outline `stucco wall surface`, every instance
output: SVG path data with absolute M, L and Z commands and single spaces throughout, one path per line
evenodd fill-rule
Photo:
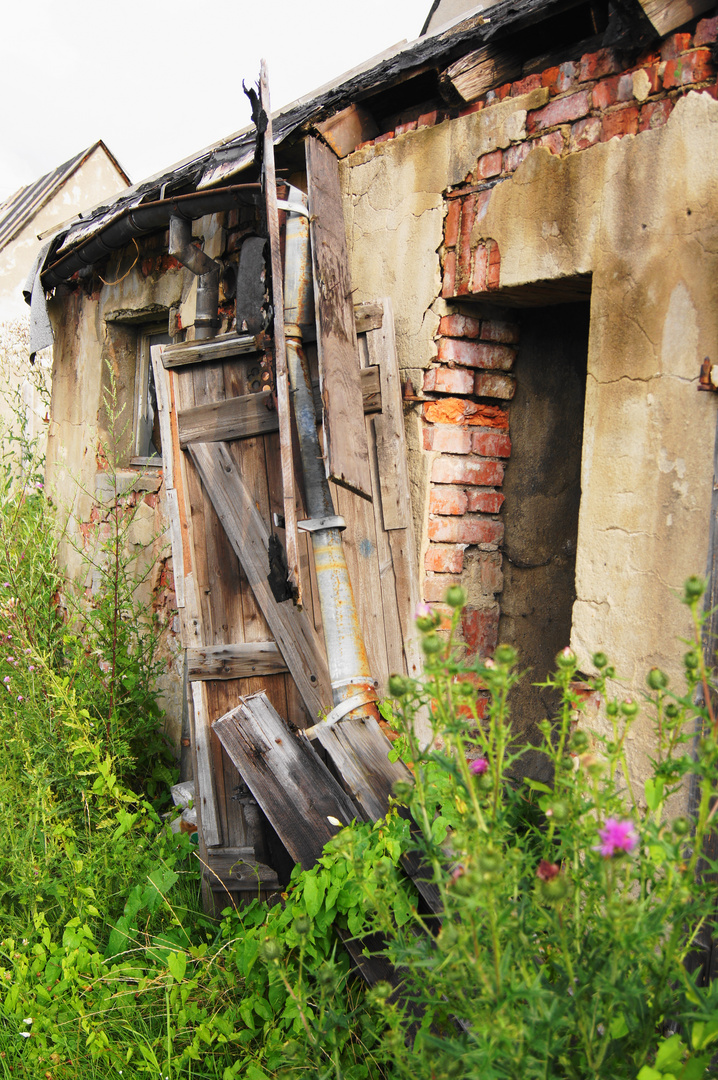
M 679 638 L 687 633 L 686 612 L 675 598 L 686 575 L 705 572 L 717 402 L 714 395 L 695 392 L 702 359 L 715 354 L 718 318 L 715 290 L 718 247 L 718 103 L 706 94 L 689 93 L 676 106 L 664 127 L 598 144 L 580 153 L 555 156 L 542 147 L 531 151 L 512 177 L 496 184 L 477 215 L 470 244 L 493 238 L 500 251 L 500 289 L 491 296 L 500 305 L 502 288 L 591 273 L 592 288 L 576 582 L 572 643 L 587 671 L 593 650 L 603 647 L 633 693 L 640 693 L 647 668 L 656 663 L 678 678 Z M 394 301 L 400 363 L 409 374 L 427 366 L 436 354 L 434 335 L 445 304 L 440 300 L 439 257 L 445 208 L 443 192 L 468 177 L 479 156 L 525 138 L 526 110 L 538 108 L 540 89 L 473 114 L 360 150 L 345 160 L 342 167 L 353 281 L 358 301 L 374 298 L 380 286 Z M 418 491 L 431 455 L 420 452 L 414 436 L 411 464 Z M 634 747 L 648 749 L 649 729 L 637 726 Z

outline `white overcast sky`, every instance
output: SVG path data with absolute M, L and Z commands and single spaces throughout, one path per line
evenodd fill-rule
M 34 0 L 28 3 L 5 3 L 0 16 L 0 38 L 3 44 L 0 66 L 0 201 L 101 138 L 135 183 L 249 124 L 249 108 L 240 84 L 257 82 L 260 58 L 267 58 L 273 111 L 401 41 L 418 37 L 432 0 L 153 0 L 84 0 Z

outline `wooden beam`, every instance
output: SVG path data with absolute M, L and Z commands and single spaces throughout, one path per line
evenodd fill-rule
M 283 270 L 281 253 L 271 112 L 267 62 L 262 58 L 260 70 L 260 104 L 266 119 L 266 127 L 263 138 L 263 174 L 270 253 L 274 318 L 275 378 L 279 427 L 280 454 L 285 532 L 285 547 L 288 571 L 288 582 L 294 592 L 295 602 L 299 608 L 302 602 L 296 518 L 296 503 L 288 375 L 284 326 Z
M 218 336 L 210 340 L 191 341 L 165 346 L 162 355 L 162 361 L 165 368 L 170 369 L 196 363 L 229 358 L 259 352 L 254 336 L 231 334 Z
M 277 643 L 311 717 L 315 718 L 325 709 L 331 707 L 332 697 L 327 666 L 313 626 L 305 613 L 290 603 L 277 604 L 267 581 L 269 530 L 247 489 L 224 443 L 195 443 L 188 448 L 216 512 L 238 557 L 261 610 Z
M 321 121 L 316 124 L 317 129 L 334 152 L 339 158 L 343 158 L 354 151 L 360 143 L 373 139 L 379 134 L 379 130 L 374 120 L 368 111 L 360 105 L 353 104 L 336 113 L 327 120 Z
M 639 0 L 645 13 L 658 35 L 663 36 L 715 7 L 715 0 Z
M 177 414 L 180 446 L 185 449 L 191 442 L 215 442 L 254 437 L 279 431 L 278 413 L 273 407 L 273 399 L 267 393 L 257 393 L 220 401 L 183 410 Z M 361 380 L 363 408 L 364 414 L 381 412 L 381 390 L 379 372 L 377 368 L 362 369 Z M 317 389 L 316 399 L 319 409 L 321 404 Z
M 188 678 L 192 681 L 238 679 L 269 674 L 283 673 L 289 670 L 275 641 L 187 648 Z
M 328 478 L 371 501 L 371 481 L 366 433 L 361 402 L 360 367 L 357 347 L 346 239 L 337 161 L 333 152 L 316 138 L 308 137 L 305 143 L 306 151 L 315 304 L 317 320 L 317 341 L 322 402 L 325 463 Z
M 522 60 L 513 53 L 491 46 L 484 46 L 469 53 L 448 67 L 440 76 L 440 86 L 448 97 L 457 96 L 465 103 L 473 102 L 489 90 L 519 77 L 522 72 Z M 456 91 L 452 96 L 451 90 Z

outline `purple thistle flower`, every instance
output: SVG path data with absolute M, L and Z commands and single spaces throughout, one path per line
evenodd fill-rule
M 608 818 L 603 828 L 599 830 L 599 838 L 602 842 L 593 848 L 607 858 L 623 852 L 631 852 L 638 845 L 639 837 L 631 820 L 622 821 L 612 818 Z
M 18 695 L 17 699 L 19 703 L 20 702 L 23 700 L 23 695 Z
M 433 614 L 432 609 L 428 603 L 420 603 L 416 609 L 415 618 L 422 618 L 429 617 Z
M 469 770 L 475 775 L 482 775 L 486 773 L 488 769 L 488 761 L 484 758 L 477 758 L 469 763 Z
M 10 677 L 11 676 L 7 675 L 3 678 L 3 682 L 7 684 L 8 683 L 10 682 Z

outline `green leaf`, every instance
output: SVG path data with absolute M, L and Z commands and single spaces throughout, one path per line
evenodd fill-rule
M 650 778 L 645 781 L 645 794 L 646 802 L 650 810 L 654 812 L 658 809 L 663 800 L 665 783 L 662 777 Z
M 684 1066 L 683 1070 L 680 1074 L 680 1080 L 703 1080 L 706 1074 L 706 1070 L 711 1060 L 711 1053 L 699 1058 L 693 1058 Z
M 183 980 L 186 970 L 187 958 L 185 952 L 170 952 L 167 959 L 168 968 L 174 979 L 179 982 Z
M 254 1063 L 250 1063 L 247 1067 L 245 1076 L 250 1080 L 270 1080 L 270 1077 L 258 1066 Z
M 662 1042 L 657 1052 L 655 1064 L 657 1068 L 662 1070 L 667 1067 L 680 1063 L 686 1051 L 686 1047 L 681 1038 L 678 1034 L 674 1034 Z
M 664 1080 L 663 1074 L 647 1065 L 644 1065 L 639 1072 L 637 1076 L 637 1080 Z
M 624 1015 L 621 1013 L 610 1022 L 609 1027 L 611 1038 L 615 1039 L 619 1039 L 625 1036 L 629 1030 Z
M 549 794 L 554 794 L 551 788 L 545 784 L 536 780 L 524 778 L 524 783 L 532 790 L 538 791 Z

